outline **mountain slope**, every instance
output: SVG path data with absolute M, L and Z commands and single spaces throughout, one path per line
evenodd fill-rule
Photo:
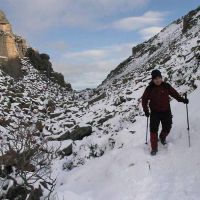
M 75 94 L 75 98 L 79 100 L 75 105 L 71 103 L 71 109 L 76 109 L 76 114 L 70 115 L 77 123 L 86 126 L 91 125 L 93 130 L 92 135 L 87 137 L 80 141 L 72 141 L 72 155 L 66 157 L 66 160 L 55 162 L 55 172 L 60 173 L 56 190 L 61 199 L 66 196 L 73 200 L 83 200 L 87 199 L 94 200 L 110 199 L 129 200 L 164 199 L 168 200 L 181 199 L 198 199 L 199 174 L 197 170 L 199 161 L 198 157 L 199 147 L 198 125 L 196 122 L 199 117 L 197 113 L 200 109 L 196 102 L 199 97 L 199 90 L 200 70 L 199 59 L 200 51 L 199 47 L 200 15 L 200 8 L 195 9 L 187 15 L 171 24 L 150 40 L 139 45 L 132 50 L 134 54 L 112 71 L 101 85 L 94 90 L 86 90 Z M 187 91 L 191 93 L 191 114 L 196 111 L 191 117 L 192 135 L 192 148 L 188 150 L 185 109 L 184 104 L 178 104 L 173 101 L 174 126 L 169 139 L 169 144 L 167 148 L 159 146 L 160 151 L 155 159 L 149 156 L 149 146 L 144 146 L 146 122 L 146 118 L 143 115 L 141 104 L 141 97 L 144 90 L 151 78 L 150 73 L 155 68 L 160 69 L 169 82 L 182 94 Z M 185 26 L 187 22 L 189 22 L 189 26 Z M 62 171 L 63 167 L 67 172 Z M 78 110 L 76 106 L 80 106 Z
M 199 189 L 200 181 L 200 174 L 199 170 L 200 160 L 199 154 L 200 148 L 199 142 L 200 140 L 199 131 L 200 127 L 199 123 L 200 117 L 199 113 L 200 107 L 198 100 L 200 97 L 200 89 L 198 88 L 193 94 L 189 96 L 190 102 L 189 108 L 190 112 L 191 130 L 191 148 L 188 147 L 187 134 L 187 129 L 185 105 L 173 101 L 172 108 L 174 112 L 174 126 L 170 134 L 167 147 L 163 147 L 160 143 L 157 157 L 153 157 L 149 155 L 149 146 L 144 145 L 145 137 L 145 129 L 146 121 L 144 117 L 139 117 L 135 124 L 129 123 L 129 129 L 124 129 L 120 131 L 116 142 L 121 142 L 122 140 L 125 144 L 123 148 L 115 148 L 104 156 L 90 161 L 86 164 L 69 172 L 60 172 L 58 178 L 58 184 L 56 190 L 60 199 L 64 197 L 73 200 L 100 200 L 104 199 L 115 200 L 148 200 L 152 199 L 157 200 L 173 200 L 180 199 L 187 200 L 189 199 L 198 200 L 200 193 Z M 133 136 L 129 132 L 133 127 L 137 131 Z
M 155 68 L 161 69 L 163 76 L 181 93 L 194 91 L 197 87 L 197 83 L 200 78 L 200 70 L 199 59 L 200 51 L 199 47 L 200 17 L 200 7 L 193 11 L 187 15 L 171 24 L 165 28 L 157 35 L 148 41 L 141 44 L 134 48 L 134 55 L 127 60 L 113 71 L 108 76 L 108 77 L 100 86 L 93 90 L 86 90 L 74 94 L 74 104 L 66 105 L 72 113 L 63 114 L 62 124 L 68 121 L 69 116 L 76 121 L 76 125 L 92 126 L 93 134 L 86 139 L 74 143 L 73 148 L 73 154 L 67 160 L 70 166 L 76 166 L 85 163 L 88 158 L 101 156 L 115 146 L 115 139 L 120 131 L 130 126 L 129 122 L 134 123 L 138 121 L 137 116 L 142 116 L 143 112 L 141 108 L 141 97 L 144 90 L 151 78 L 151 71 Z M 183 31 L 183 25 L 186 18 L 191 23 L 188 29 Z M 51 124 L 55 124 L 57 131 L 63 129 L 61 125 L 58 126 L 56 118 Z M 57 107 L 59 112 L 64 113 L 64 109 Z M 134 125 L 130 132 L 135 133 Z
M 186 81 L 192 82 L 191 77 L 187 77 L 186 71 L 192 71 L 195 73 L 198 69 L 198 64 L 200 56 L 200 52 L 199 45 L 200 41 L 199 34 L 200 6 L 197 9 L 190 12 L 182 18 L 177 20 L 165 28 L 158 34 L 149 40 L 143 43 L 138 45 L 132 49 L 133 53 L 134 54 L 121 64 L 109 74 L 106 80 L 104 80 L 100 88 L 109 85 L 114 85 L 113 82 L 117 82 L 119 85 L 123 80 L 128 82 L 132 80 L 131 78 L 138 78 L 147 77 L 149 73 L 153 68 L 157 68 L 161 69 L 168 79 L 173 80 L 179 86 L 186 83 L 180 80 L 186 78 L 185 82 Z
M 106 199 L 132 200 L 161 199 L 172 200 L 180 198 L 197 200 L 199 193 L 197 189 L 199 178 L 197 168 L 200 162 L 197 156 L 199 152 L 199 137 L 197 133 L 200 108 L 195 100 L 199 98 L 199 88 L 200 72 L 199 59 L 200 51 L 199 47 L 200 35 L 200 7 L 182 18 L 172 23 L 151 39 L 133 48 L 133 55 L 111 72 L 103 83 L 95 89 L 89 89 L 78 92 L 74 91 L 54 80 L 54 76 L 61 77 L 55 75 L 49 62 L 49 55 L 41 54 L 30 48 L 27 57 L 21 59 L 24 75 L 20 80 L 16 80 L 1 71 L 0 110 L 0 130 L 2 134 L 0 141 L 3 145 L 10 141 L 11 133 L 16 133 L 19 126 L 18 121 L 21 121 L 22 125 L 31 128 L 34 143 L 39 151 L 46 155 L 50 152 L 53 159 L 51 160 L 52 168 L 48 166 L 52 173 L 53 177 L 57 178 L 56 191 L 53 193 L 61 199 L 101 200 Z M 173 86 L 182 94 L 187 91 L 191 94 L 191 119 L 192 149 L 187 149 L 187 136 L 185 120 L 185 108 L 183 104 L 178 104 L 173 101 L 174 125 L 172 132 L 169 138 L 169 144 L 167 148 L 159 146 L 160 151 L 155 159 L 149 156 L 149 146 L 144 145 L 146 122 L 141 105 L 141 97 L 144 90 L 151 78 L 150 74 L 153 68 L 158 68 Z M 0 196 L 9 192 L 13 185 L 13 179 L 7 181 L 0 170 L 0 184 L 4 189 L 0 192 Z M 42 182 L 50 179 L 46 177 L 42 180 L 38 180 L 33 186 L 34 190 L 40 188 L 43 192 L 43 196 L 48 195 L 48 186 Z M 21 184 L 22 180 L 12 171 L 11 176 Z M 36 164 L 30 160 L 29 164 L 36 168 L 41 167 L 41 162 Z M 2 151 L 0 155 L 0 165 L 6 152 Z M 40 147 L 44 144 L 48 146 L 44 150 Z M 32 171 L 26 171 L 27 175 L 32 175 Z M 23 153 L 23 148 L 18 151 Z M 194 177 L 191 172 L 195 171 Z

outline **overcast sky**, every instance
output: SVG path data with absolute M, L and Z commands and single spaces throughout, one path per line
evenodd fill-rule
M 1 0 L 1 8 L 6 14 L 13 26 L 14 32 L 25 37 L 30 45 L 42 52 L 49 54 L 55 70 L 64 74 L 65 80 L 71 83 L 73 88 L 78 90 L 81 89 L 95 87 L 101 83 L 110 71 L 131 54 L 131 48 L 135 45 L 149 38 L 157 33 L 170 22 L 184 15 L 189 11 L 196 8 L 199 4 L 199 0 Z

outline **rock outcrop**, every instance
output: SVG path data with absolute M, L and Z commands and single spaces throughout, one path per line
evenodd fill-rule
M 50 56 L 46 54 L 43 53 L 41 54 L 36 50 L 32 48 L 28 48 L 26 51 L 26 52 L 25 56 L 29 58 L 30 61 L 34 68 L 35 68 L 42 73 L 46 74 L 47 77 L 54 82 L 61 86 L 67 88 L 70 92 L 72 89 L 71 84 L 65 82 L 64 77 L 61 73 L 55 72 L 52 67 L 52 63 L 50 61 Z
M 1 57 L 5 57 L 8 59 L 12 59 L 18 57 L 18 58 L 23 57 L 25 56 L 26 50 L 27 49 L 26 40 L 19 36 L 13 34 L 11 25 L 7 19 L 3 11 L 0 11 L 0 55 Z
M 28 57 L 28 58 L 33 66 L 33 67 L 44 74 L 46 74 L 47 78 L 51 79 L 51 80 L 59 85 L 68 89 L 69 91 L 72 90 L 71 84 L 65 82 L 64 77 L 61 73 L 58 73 L 53 70 L 52 65 L 50 61 L 50 57 L 46 54 L 41 54 L 36 50 L 28 46 L 25 39 L 20 36 L 14 34 L 12 30 L 12 27 L 5 15 L 3 11 L 0 10 L 0 69 L 4 71 L 7 74 L 11 76 L 16 79 L 21 79 L 24 75 L 22 68 L 21 59 L 24 57 Z
M 0 11 L 0 61 L 1 69 L 4 71 L 8 74 L 15 78 L 21 78 L 23 74 L 20 65 L 21 65 L 20 60 L 20 58 L 24 57 L 27 48 L 26 41 L 22 38 L 13 34 L 11 25 L 7 19 L 3 11 Z

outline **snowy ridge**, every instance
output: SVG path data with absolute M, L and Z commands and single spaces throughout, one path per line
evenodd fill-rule
M 192 20 L 194 18 L 196 24 L 189 29 L 187 33 L 183 33 L 183 25 L 184 17 L 174 22 L 165 28 L 158 34 L 149 40 L 137 46 L 138 47 L 128 61 L 128 64 L 122 66 L 122 71 L 119 70 L 120 73 L 114 72 L 113 71 L 109 74 L 107 79 L 98 87 L 107 87 L 107 85 L 113 85 L 114 81 L 120 82 L 124 79 L 133 79 L 139 75 L 146 77 L 153 68 L 160 68 L 169 80 L 173 79 L 178 76 L 177 70 L 180 69 L 194 68 L 198 67 L 199 43 L 199 36 L 200 12 L 198 7 L 196 14 L 191 16 Z M 168 76 L 172 74 L 172 77 Z

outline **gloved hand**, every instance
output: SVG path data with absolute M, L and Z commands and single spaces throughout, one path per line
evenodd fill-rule
M 186 98 L 184 99 L 183 100 L 184 105 L 185 104 L 189 104 L 189 100 Z
M 145 111 L 145 116 L 148 118 L 150 115 L 149 111 Z

